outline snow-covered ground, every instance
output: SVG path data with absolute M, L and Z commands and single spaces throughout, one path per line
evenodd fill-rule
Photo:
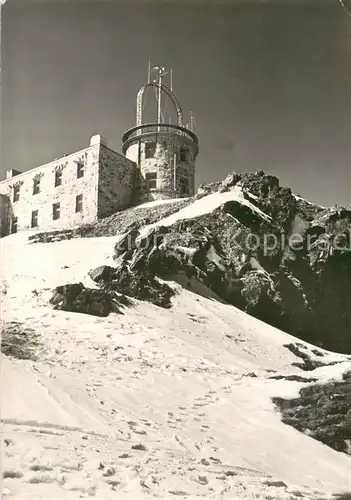
M 184 208 L 157 222 L 146 226 L 140 230 L 141 236 L 142 237 L 146 236 L 152 229 L 158 226 L 169 226 L 180 220 L 195 218 L 205 214 L 213 212 L 216 209 L 223 204 L 229 201 L 237 201 L 248 207 L 254 212 L 258 213 L 263 218 L 268 220 L 270 217 L 249 201 L 244 197 L 244 193 L 240 184 L 237 184 L 228 191 L 224 192 L 216 192 L 205 196 L 195 201 Z
M 316 204 L 311 202 L 308 200 L 300 196 L 293 194 L 294 198 L 298 201 L 302 201 L 310 205 L 316 206 Z M 319 206 L 318 204 L 319 208 L 324 208 L 322 209 L 328 208 L 320 205 Z
M 187 291 L 178 284 L 172 284 L 177 291 L 172 308 L 168 310 L 137 301 L 121 315 L 112 314 L 106 318 L 55 311 L 47 305 L 53 286 L 79 281 L 94 286 L 86 272 L 98 265 L 112 263 L 111 254 L 116 237 L 79 239 L 43 244 L 27 244 L 25 232 L 1 240 L 2 319 L 5 323 L 16 322 L 39 333 L 44 348 L 39 362 L 1 358 L 1 409 L 3 442 L 2 461 L 4 499 L 73 499 L 92 496 L 98 499 L 141 499 L 156 496 L 160 498 L 295 499 L 293 492 L 302 492 L 309 500 L 331 498 L 331 492 L 351 491 L 351 468 L 349 456 L 339 453 L 282 423 L 271 401 L 272 396 L 294 397 L 304 384 L 268 378 L 273 375 L 298 373 L 306 377 L 312 375 L 291 365 L 298 360 L 284 345 L 296 339 L 206 295 L 206 289 L 198 288 L 202 295 Z M 315 370 L 312 376 L 325 381 L 351 369 L 351 363 L 343 356 L 324 351 L 323 361 L 335 360 L 343 362 Z
M 136 210 L 145 208 L 156 207 L 160 205 L 176 203 L 176 202 L 185 201 L 189 199 L 190 198 L 172 198 L 168 199 L 161 199 L 143 203 L 134 207 L 133 210 Z

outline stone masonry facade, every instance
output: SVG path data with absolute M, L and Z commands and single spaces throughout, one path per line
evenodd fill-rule
M 146 186 L 142 186 L 141 201 L 154 200 L 168 198 L 178 198 L 192 196 L 195 192 L 195 163 L 197 152 L 197 147 L 194 142 L 179 134 L 161 133 L 150 134 L 140 140 L 137 135 L 126 150 L 126 156 L 137 163 L 140 170 L 142 182 L 146 182 Z M 147 149 L 149 145 L 155 148 L 154 153 L 148 158 Z M 147 181 L 149 173 L 154 175 L 151 186 L 147 186 Z
M 70 229 L 108 216 L 127 207 L 148 201 L 167 198 L 175 198 L 193 196 L 195 188 L 195 161 L 198 151 L 198 145 L 184 129 L 176 128 L 170 132 L 155 131 L 141 136 L 133 136 L 124 150 L 125 156 L 110 149 L 102 136 L 96 135 L 91 138 L 89 147 L 46 164 L 22 173 L 13 169 L 8 171 L 5 180 L 0 182 L 0 237 L 23 230 L 53 230 Z
M 136 168 L 133 162 L 132 162 L 122 155 L 115 152 L 102 144 L 99 154 L 99 169 L 98 188 L 97 217 L 102 218 L 108 216 L 117 211 L 130 206 L 133 202 L 133 195 L 136 177 Z
M 63 157 L 45 165 L 29 170 L 23 173 L 8 174 L 9 178 L 0 183 L 0 224 L 1 236 L 22 230 L 35 229 L 53 230 L 70 228 L 94 221 L 98 218 L 107 216 L 118 210 L 130 205 L 133 194 L 133 187 L 136 169 L 135 164 L 123 156 L 111 150 L 100 140 L 100 136 L 94 136 L 89 147 L 78 152 Z

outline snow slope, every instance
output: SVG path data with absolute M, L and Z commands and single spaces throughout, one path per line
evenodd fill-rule
M 197 217 L 212 212 L 227 201 L 237 201 L 248 207 L 254 212 L 258 213 L 263 218 L 268 220 L 270 217 L 249 201 L 244 196 L 241 185 L 239 183 L 228 191 L 224 192 L 216 192 L 205 196 L 195 201 L 182 209 L 163 219 L 156 223 L 148 225 L 141 229 L 141 237 L 145 236 L 154 228 L 158 226 L 169 226 L 178 221 Z
M 79 280 L 88 286 L 94 286 L 86 272 L 94 266 L 112 262 L 111 255 L 116 237 L 79 239 L 43 244 L 28 244 L 24 233 L 2 239 L 2 318 L 5 323 L 17 322 L 40 333 L 43 346 L 38 362 L 1 358 L 1 403 L 2 433 L 6 441 L 2 463 L 4 498 L 23 499 L 73 499 L 93 496 L 99 499 L 141 499 L 156 496 L 160 498 L 297 499 L 293 492 L 300 492 L 309 500 L 331 498 L 331 492 L 351 490 L 350 458 L 281 423 L 271 400 L 273 396 L 294 397 L 304 384 L 270 379 L 271 375 L 299 373 L 302 377 L 311 375 L 291 365 L 298 360 L 284 345 L 296 339 L 206 295 L 206 290 L 198 285 L 197 295 L 174 283 L 177 293 L 169 310 L 137 301 L 121 315 L 111 314 L 107 319 L 52 310 L 47 304 L 52 287 Z M 325 381 L 351 369 L 351 364 L 344 356 L 325 352 L 324 361 L 335 360 L 341 363 L 314 370 L 313 376 Z
M 168 204 L 172 204 L 181 201 L 185 201 L 189 199 L 190 198 L 172 198 L 168 199 L 161 199 L 143 203 L 134 207 L 133 206 L 133 210 L 136 210 L 145 208 L 156 207 L 160 205 Z

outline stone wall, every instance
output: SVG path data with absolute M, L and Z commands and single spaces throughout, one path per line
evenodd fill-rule
M 109 148 L 101 144 L 99 156 L 98 202 L 97 214 L 99 218 L 108 216 L 119 210 L 130 206 L 133 202 L 134 189 L 136 174 L 136 167 L 134 163 L 125 157 L 109 149 Z
M 97 190 L 98 168 L 98 157 L 99 145 L 95 145 L 78 152 L 61 158 L 55 161 L 20 174 L 10 179 L 0 182 L 0 193 L 6 195 L 10 198 L 12 210 L 12 216 L 18 218 L 17 227 L 18 231 L 30 229 L 32 211 L 38 210 L 38 229 L 55 229 L 72 227 L 95 220 L 97 215 Z M 81 212 L 76 213 L 76 196 L 83 194 L 83 208 Z M 60 203 L 60 219 L 53 220 L 53 203 Z M 62 185 L 55 187 L 55 173 L 58 170 L 62 171 Z M 33 195 L 33 182 L 35 178 L 40 180 L 40 192 Z M 82 162 L 84 173 L 83 177 L 77 179 L 77 162 Z M 18 201 L 13 202 L 13 191 L 15 186 L 19 186 L 20 192 L 20 197 Z
M 197 147 L 194 142 L 187 138 L 178 134 L 172 134 L 159 132 L 147 137 L 137 137 L 132 141 L 126 152 L 126 157 L 135 159 L 140 158 L 139 168 L 144 180 L 147 173 L 157 173 L 157 181 L 156 188 L 151 190 L 148 195 L 144 195 L 141 201 L 166 198 L 185 197 L 195 194 L 195 162 L 197 151 Z M 156 152 L 153 158 L 145 158 L 145 153 L 146 143 L 157 142 Z M 185 148 L 187 155 L 186 161 L 180 161 L 180 152 L 181 148 Z M 184 190 L 181 185 L 185 182 L 188 187 Z M 176 168 L 174 168 L 174 158 L 176 154 Z M 140 153 L 137 147 L 140 139 Z

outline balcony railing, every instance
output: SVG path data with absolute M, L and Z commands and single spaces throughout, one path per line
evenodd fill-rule
M 184 127 L 178 125 L 150 123 L 141 125 L 128 130 L 123 136 L 122 141 L 122 150 L 124 154 L 130 142 L 132 142 L 134 139 L 153 135 L 157 134 L 166 135 L 175 135 L 179 136 L 184 137 L 193 142 L 198 146 L 198 139 L 195 133 L 188 129 Z

